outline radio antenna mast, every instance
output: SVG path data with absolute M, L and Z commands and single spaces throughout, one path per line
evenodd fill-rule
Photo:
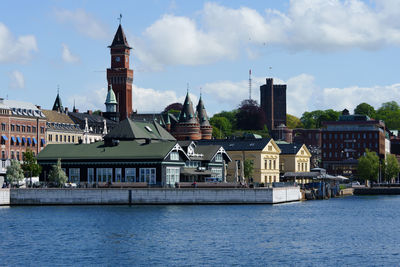
M 251 99 L 252 87 L 252 83 L 251 72 L 251 68 L 249 71 L 249 98 L 251 101 L 252 97 Z

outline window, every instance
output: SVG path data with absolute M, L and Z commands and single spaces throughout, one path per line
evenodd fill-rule
M 212 177 L 214 177 L 218 179 L 220 181 L 222 181 L 223 176 L 222 173 L 222 168 L 211 168 L 211 172 L 213 173 Z
M 276 167 L 276 160 L 273 160 L 273 168 L 275 171 Z
M 222 153 L 221 155 L 220 153 L 216 155 L 215 160 L 217 162 L 222 162 L 222 158 L 223 160 L 222 155 Z
M 272 160 L 269 160 L 269 169 L 272 169 Z
M 36 133 L 36 127 L 34 126 L 32 126 L 32 132 Z
M 94 168 L 88 168 L 88 178 L 87 182 L 90 184 L 92 184 L 94 181 Z
M 70 168 L 69 171 L 69 181 L 75 183 L 79 183 L 80 181 L 80 169 L 78 168 Z
M 323 143 L 323 148 L 326 148 L 326 143 Z
M 20 154 L 18 150 L 17 152 L 17 159 L 19 162 L 20 158 Z
M 14 151 L 11 151 L 11 159 L 15 159 L 15 156 Z
M 323 134 L 323 139 L 326 139 L 326 134 Z
M 27 126 L 27 132 L 31 132 L 31 127 L 29 126 Z
M 179 160 L 179 152 L 175 151 L 173 152 L 171 152 L 170 155 L 170 160 Z
M 64 142 L 66 142 L 66 136 L 64 134 Z
M 15 131 L 15 125 L 13 123 L 11 126 L 11 131 Z
M 55 135 L 56 139 L 55 141 L 58 142 L 58 135 Z
M 305 171 L 308 171 L 308 165 L 309 164 L 305 163 Z
M 5 153 L 5 151 L 2 151 L 2 159 L 5 159 L 6 158 Z
M 332 139 L 332 134 L 329 134 L 329 139 Z
M 142 182 L 148 182 L 148 184 L 156 184 L 156 169 L 154 168 L 140 168 L 140 172 L 139 181 Z
M 272 151 L 272 145 L 269 145 L 268 147 L 268 151 Z
M 122 169 L 120 168 L 116 168 L 115 171 L 115 182 L 122 182 Z
M 112 168 L 97 168 L 96 171 L 96 182 L 107 182 L 112 181 Z
M 337 139 L 338 135 L 336 134 L 334 134 L 334 139 Z
M 267 169 L 267 160 L 264 160 L 264 169 Z
M 175 183 L 179 182 L 180 174 L 180 168 L 178 167 L 167 167 L 166 170 L 166 184 L 169 185 L 175 185 Z
M 68 136 L 68 141 L 70 144 L 71 139 L 70 141 L 71 136 Z
M 126 168 L 125 171 L 125 181 L 128 182 L 139 182 L 136 178 L 136 168 Z
M 298 171 L 300 171 L 300 163 L 296 164 L 298 165 L 297 168 Z
M 330 142 L 329 144 L 329 148 L 331 149 L 332 148 L 332 144 Z
M 75 138 L 76 137 L 72 136 L 72 143 L 75 143 Z
M 20 125 L 18 125 L 16 126 L 17 132 L 20 132 Z
M 41 127 L 40 132 L 43 134 L 45 130 L 45 128 L 43 127 Z
M 1 126 L 2 131 L 6 131 L 6 124 L 4 123 L 2 123 Z

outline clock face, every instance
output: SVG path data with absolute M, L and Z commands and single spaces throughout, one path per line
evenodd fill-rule
M 118 55 L 115 60 L 117 61 L 115 62 L 120 62 L 120 57 Z

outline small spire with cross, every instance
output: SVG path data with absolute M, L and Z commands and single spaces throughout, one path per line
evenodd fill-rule
M 118 17 L 119 23 L 121 26 L 122 18 L 122 14 L 120 14 L 119 19 Z
M 200 99 L 202 96 L 202 87 L 200 87 Z
M 187 93 L 189 93 L 189 83 L 187 83 Z
M 59 85 L 57 85 L 57 93 L 59 96 Z

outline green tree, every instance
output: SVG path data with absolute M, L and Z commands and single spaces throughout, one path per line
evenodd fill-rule
M 306 129 L 320 128 L 323 121 L 336 121 L 338 120 L 341 113 L 342 112 L 331 110 L 333 109 L 330 109 L 326 110 L 317 110 L 310 112 L 304 112 L 300 120 Z
M 214 116 L 210 119 L 210 123 L 213 127 L 213 136 L 218 139 L 227 137 L 232 135 L 232 124 L 226 117 L 222 117 Z
M 358 165 L 357 170 L 359 178 L 359 179 L 363 180 L 367 180 L 376 181 L 378 176 L 379 170 L 379 158 L 376 153 L 377 152 L 366 150 L 365 155 L 361 156 L 358 160 Z
M 364 102 L 360 104 L 354 109 L 354 114 L 365 115 L 369 116 L 371 118 L 375 118 L 376 116 L 376 112 L 373 106 L 370 105 Z
M 238 112 L 238 110 L 234 109 L 236 110 L 228 111 L 223 111 L 219 113 L 214 114 L 213 118 L 214 117 L 223 117 L 227 119 L 231 124 L 232 126 L 232 130 L 236 130 L 237 128 L 237 124 L 236 115 Z
M 254 166 L 254 162 L 252 160 L 248 159 L 246 159 L 243 164 L 244 164 L 244 174 L 245 178 L 247 178 L 249 182 L 249 178 L 252 178 L 253 174 Z
M 291 129 L 299 128 L 303 128 L 304 127 L 302 123 L 301 124 L 301 120 L 297 117 L 289 114 L 287 114 L 287 127 Z
M 6 173 L 7 181 L 10 183 L 18 183 L 18 182 L 23 180 L 24 178 L 24 176 L 23 171 L 19 162 L 15 160 L 11 160 L 11 162 L 9 166 L 7 168 Z
M 64 185 L 67 181 L 68 179 L 64 171 L 62 170 L 61 165 L 61 159 L 58 159 L 57 164 L 52 166 L 52 168 L 49 173 L 49 181 L 51 181 L 57 183 L 60 187 Z
M 27 177 L 38 176 L 41 172 L 42 167 L 38 164 L 37 163 L 36 157 L 34 155 L 32 150 L 28 148 L 24 154 L 23 152 L 23 162 L 21 166 L 24 172 L 27 176 Z
M 386 157 L 382 166 L 384 180 L 390 182 L 397 177 L 400 171 L 400 167 L 397 159 L 395 155 L 391 154 L 388 154 Z
M 393 130 L 395 129 L 400 130 L 400 108 L 398 104 L 394 101 L 389 102 L 383 103 L 381 107 L 377 110 L 376 115 L 376 119 L 382 120 L 386 123 L 385 124 L 388 129 Z

